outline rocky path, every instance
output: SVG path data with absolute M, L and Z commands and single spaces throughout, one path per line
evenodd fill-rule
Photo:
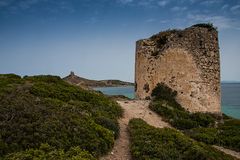
M 119 120 L 120 128 L 120 135 L 118 139 L 116 141 L 114 147 L 112 151 L 109 155 L 106 156 L 101 158 L 101 160 L 129 160 L 131 159 L 129 145 L 129 137 L 127 129 L 128 123 L 130 119 L 135 118 L 141 118 L 149 124 L 155 127 L 161 128 L 166 127 L 171 127 L 166 122 L 162 121 L 161 117 L 159 116 L 148 108 L 149 102 L 150 101 L 139 100 L 136 100 L 132 101 L 118 101 L 118 102 L 122 107 L 124 109 L 124 113 L 123 117 Z

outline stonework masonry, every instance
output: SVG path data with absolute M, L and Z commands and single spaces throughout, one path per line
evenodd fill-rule
M 206 26 L 196 25 L 182 30 L 170 30 L 154 35 L 148 39 L 140 40 L 136 42 L 135 78 L 135 95 L 137 99 L 145 99 L 150 97 L 152 91 L 158 83 L 162 82 L 178 92 L 177 100 L 183 107 L 192 112 L 204 112 L 221 113 L 220 77 L 220 63 L 218 39 L 218 32 L 213 26 Z

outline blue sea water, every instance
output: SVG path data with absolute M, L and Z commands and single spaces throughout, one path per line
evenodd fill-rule
M 240 83 L 223 83 L 221 84 L 221 88 L 222 98 L 221 96 L 222 104 L 222 112 L 232 117 L 240 119 Z M 127 86 L 123 87 L 107 87 L 95 88 L 95 90 L 98 90 L 102 92 L 107 95 L 123 95 L 133 99 L 134 97 L 134 87 L 132 86 Z
M 235 118 L 236 118 L 240 119 L 240 83 L 222 83 L 221 85 L 221 89 L 222 97 L 221 95 L 222 105 L 222 112 L 226 114 Z
M 103 87 L 93 88 L 96 90 L 100 91 L 104 94 L 109 95 L 123 95 L 132 99 L 134 98 L 134 86 L 125 86 L 123 87 Z

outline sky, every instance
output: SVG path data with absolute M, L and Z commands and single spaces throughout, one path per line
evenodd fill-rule
M 74 71 L 78 75 L 86 78 L 99 80 L 102 79 L 117 79 L 134 82 L 135 47 L 135 42 L 140 39 L 147 38 L 161 31 L 174 28 L 183 29 L 197 23 L 212 23 L 218 28 L 219 34 L 219 39 L 221 63 L 221 81 L 240 81 L 240 0 L 0 0 L 0 73 L 14 73 L 22 76 L 27 75 L 34 75 L 45 74 L 58 75 L 62 77 L 68 75 L 70 71 Z

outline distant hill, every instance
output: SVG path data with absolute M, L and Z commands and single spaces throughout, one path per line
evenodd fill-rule
M 75 72 L 71 72 L 68 76 L 63 78 L 63 80 L 67 81 L 69 83 L 74 84 L 80 86 L 84 88 L 101 87 L 109 87 L 126 86 L 130 86 L 134 85 L 134 84 L 130 82 L 126 82 L 118 80 L 91 80 L 84 78 L 78 76 L 73 73 Z

